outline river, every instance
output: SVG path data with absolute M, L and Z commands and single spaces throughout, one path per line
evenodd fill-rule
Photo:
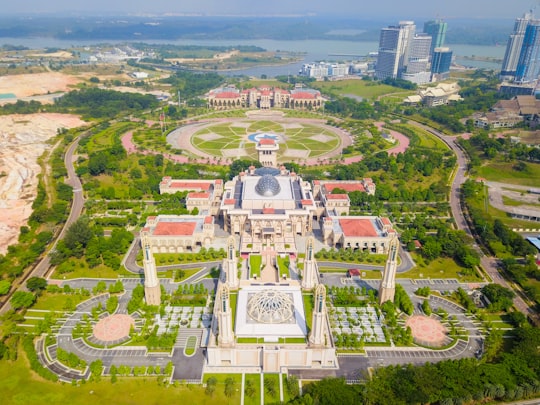
M 296 74 L 303 63 L 308 63 L 323 60 L 330 60 L 334 61 L 358 59 L 372 52 L 376 52 L 378 48 L 378 42 L 360 42 L 340 40 L 293 40 L 289 41 L 264 39 L 250 40 L 201 40 L 178 39 L 174 40 L 146 40 L 145 43 L 186 45 L 217 46 L 252 45 L 260 47 L 270 51 L 302 52 L 305 56 L 303 60 L 292 64 L 276 66 L 264 66 L 233 71 L 221 71 L 220 73 L 230 75 L 242 75 L 259 76 L 263 74 L 268 76 Z M 490 57 L 502 59 L 505 51 L 505 46 L 464 45 L 458 44 L 454 45 L 448 45 L 454 52 L 456 63 L 470 67 L 500 70 L 500 63 L 489 61 L 482 61 L 466 59 L 468 57 Z M 51 38 L 12 38 L 0 37 L 0 44 L 22 45 L 32 49 L 49 48 L 61 48 L 66 49 L 77 47 L 94 45 L 98 43 L 118 44 L 128 42 L 115 40 L 105 41 L 90 41 L 62 40 Z

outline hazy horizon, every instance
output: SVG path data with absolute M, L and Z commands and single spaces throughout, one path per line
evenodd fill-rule
M 335 0 L 331 2 L 316 0 L 308 2 L 292 2 L 288 0 L 274 0 L 269 8 L 268 3 L 257 3 L 246 0 L 237 0 L 231 3 L 226 3 L 220 0 L 200 0 L 193 2 L 172 3 L 168 0 L 155 0 L 151 2 L 139 0 L 118 0 L 114 2 L 99 0 L 74 4 L 73 0 L 50 0 L 46 2 L 39 0 L 23 0 L 4 4 L 0 12 L 0 16 L 19 15 L 32 16 L 36 15 L 53 16 L 86 15 L 90 16 L 111 15 L 140 15 L 155 16 L 174 15 L 241 16 L 298 16 L 341 17 L 365 19 L 376 17 L 380 19 L 425 19 L 429 18 L 460 19 L 466 18 L 477 19 L 514 19 L 535 6 L 532 0 L 515 0 L 510 11 L 506 0 L 455 0 L 451 2 L 440 0 L 410 0 L 406 2 L 399 0 L 388 0 L 378 3 L 360 1 L 353 3 L 349 0 Z

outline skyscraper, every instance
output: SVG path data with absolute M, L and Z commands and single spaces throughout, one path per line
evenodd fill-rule
M 439 48 L 444 46 L 446 32 L 447 30 L 447 23 L 439 19 L 425 22 L 424 27 L 424 32 L 432 37 L 432 39 L 430 51 L 430 55 L 433 55 L 435 48 Z
M 525 32 L 522 45 L 521 50 L 517 64 L 515 76 L 515 81 L 521 83 L 531 82 L 537 79 L 540 72 L 540 20 L 529 20 Z
M 522 18 L 516 18 L 513 31 L 509 37 L 505 54 L 503 61 L 500 75 L 502 79 L 514 79 L 522 47 L 526 29 L 533 16 L 532 11 L 524 14 Z
M 430 35 L 423 33 L 418 33 L 411 39 L 410 48 L 406 70 L 406 72 L 401 73 L 401 78 L 412 82 L 418 84 L 428 83 L 432 77 L 428 67 L 429 63 L 430 50 L 432 39 Z
M 401 21 L 398 26 L 390 26 L 381 30 L 380 36 L 378 58 L 375 73 L 377 79 L 382 80 L 389 78 L 398 78 L 406 69 L 409 59 L 410 46 L 415 33 L 416 26 L 413 21 Z
M 449 48 L 445 47 L 435 48 L 433 55 L 431 66 L 431 72 L 435 74 L 443 74 L 449 72 L 452 60 L 452 52 Z

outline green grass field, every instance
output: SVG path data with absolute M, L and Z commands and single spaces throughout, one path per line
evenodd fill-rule
M 297 152 L 286 153 L 291 150 L 307 151 L 306 155 L 302 152 L 302 157 L 316 158 L 341 146 L 341 139 L 332 130 L 316 125 L 304 123 L 281 123 L 264 120 L 255 122 L 244 120 L 241 125 L 236 121 L 216 124 L 202 129 L 195 133 L 191 139 L 192 145 L 206 154 L 218 157 L 230 157 L 235 153 L 231 151 L 239 148 L 238 155 L 257 160 L 257 152 L 255 148 L 255 143 L 247 139 L 248 135 L 260 132 L 267 132 L 276 134 L 282 137 L 279 156 L 283 156 L 285 160 L 296 157 Z
M 205 395 L 203 386 L 193 385 L 182 385 L 165 387 L 159 386 L 155 377 L 125 378 L 120 377 L 116 383 L 112 384 L 109 377 L 103 377 L 100 382 L 87 382 L 78 386 L 62 383 L 55 383 L 44 380 L 31 371 L 25 356 L 20 349 L 18 360 L 14 362 L 0 361 L 0 388 L 2 405 L 30 405 L 55 404 L 86 405 L 90 403 L 100 404 L 105 403 L 120 405 L 133 405 L 138 404 L 161 405 L 165 403 L 176 403 L 210 405 L 221 404 L 240 404 L 239 395 L 230 399 L 226 398 L 223 392 L 223 388 L 218 388 L 213 397 Z
M 445 279 L 454 278 L 463 281 L 475 282 L 476 281 L 481 281 L 481 279 L 476 273 L 473 275 L 463 275 L 462 272 L 466 270 L 459 266 L 453 259 L 447 258 L 440 258 L 427 263 L 424 260 L 421 255 L 411 251 L 411 256 L 417 265 L 416 267 L 406 272 L 397 274 L 397 278 L 428 279 Z
M 369 81 L 357 80 L 341 80 L 343 81 L 329 82 L 317 82 L 312 84 L 313 87 L 319 89 L 324 92 L 342 95 L 350 94 L 369 99 L 374 100 L 384 95 L 387 95 L 395 93 L 400 93 L 401 99 L 405 98 L 408 95 L 415 94 L 415 91 L 404 91 L 403 89 L 387 85 Z
M 492 163 L 480 167 L 475 170 L 478 177 L 482 177 L 489 181 L 495 181 L 503 183 L 513 184 L 525 186 L 537 187 L 540 183 L 540 164 L 527 162 L 527 170 L 519 171 L 513 169 L 514 163 Z

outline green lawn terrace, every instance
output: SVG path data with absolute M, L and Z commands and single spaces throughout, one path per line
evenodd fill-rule
M 276 140 L 280 147 L 278 158 L 280 162 L 294 161 L 315 160 L 337 155 L 341 149 L 352 143 L 350 137 L 341 131 L 326 124 L 323 120 L 309 119 L 295 119 L 282 117 L 278 115 L 269 119 L 258 120 L 254 119 L 230 118 L 198 123 L 179 128 L 168 135 L 168 141 L 171 146 L 185 151 L 196 156 L 211 157 L 228 160 L 241 158 L 258 159 L 256 144 L 260 137 L 271 137 Z

